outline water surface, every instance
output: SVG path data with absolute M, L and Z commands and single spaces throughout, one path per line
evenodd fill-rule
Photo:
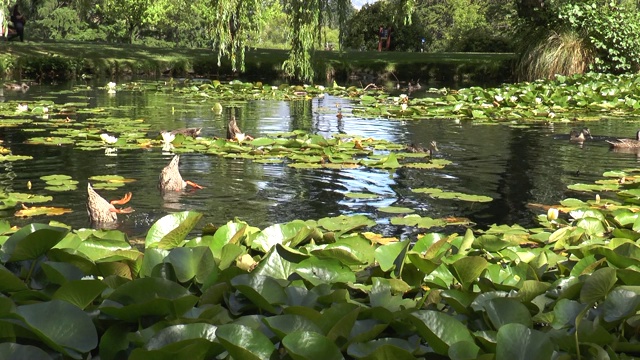
M 95 175 L 119 175 L 137 180 L 116 191 L 99 191 L 105 198 L 119 198 L 126 191 L 134 192 L 131 206 L 137 211 L 121 217 L 120 228 L 132 236 L 143 236 L 150 225 L 169 211 L 194 210 L 204 213 L 202 222 L 220 225 L 237 218 L 259 227 L 299 219 L 315 219 L 343 214 L 366 214 L 380 223 L 376 230 L 389 235 L 407 235 L 405 229 L 389 225 L 390 214 L 379 212 L 377 208 L 393 205 L 413 208 L 421 215 L 435 218 L 455 216 L 469 218 L 484 229 L 492 223 L 531 226 L 535 224 L 535 216 L 543 211 L 528 204 L 554 204 L 566 197 L 588 198 L 596 195 L 572 192 L 566 186 L 577 182 L 590 183 L 600 178 L 604 171 L 638 167 L 639 157 L 634 153 L 611 152 L 604 139 L 608 137 L 631 137 L 640 126 L 637 118 L 611 119 L 604 115 L 601 121 L 514 126 L 510 124 L 486 125 L 469 121 L 364 119 L 351 114 L 352 103 L 348 100 L 329 96 L 320 99 L 288 101 L 259 101 L 223 103 L 225 109 L 221 115 L 213 114 L 213 101 L 191 102 L 162 93 L 121 91 L 110 97 L 104 89 L 91 88 L 77 92 L 59 92 L 73 88 L 74 83 L 59 86 L 34 86 L 26 93 L 4 91 L 4 101 L 46 99 L 61 103 L 87 101 L 90 107 L 114 108 L 112 115 L 141 119 L 151 125 L 152 133 L 184 127 L 203 127 L 202 136 L 224 136 L 226 124 L 233 108 L 242 131 L 257 136 L 300 129 L 329 136 L 338 132 L 384 139 L 398 143 L 427 145 L 431 140 L 437 140 L 439 151 L 435 156 L 454 162 L 443 169 L 431 170 L 401 168 L 394 172 L 373 169 L 315 170 L 290 168 L 285 164 L 264 164 L 203 154 L 182 154 L 181 171 L 184 178 L 204 185 L 205 189 L 162 197 L 156 187 L 159 173 L 173 155 L 157 149 L 119 151 L 116 156 L 77 150 L 67 146 L 28 145 L 23 142 L 33 135 L 18 128 L 0 127 L 0 139 L 16 154 L 33 156 L 34 160 L 0 163 L 0 190 L 53 195 L 54 201 L 42 205 L 70 207 L 73 213 L 49 218 L 16 219 L 11 211 L 0 214 L 16 225 L 57 220 L 79 228 L 89 226 L 85 204 L 87 179 Z M 434 199 L 410 190 L 427 187 L 493 197 L 492 203 L 477 203 Z M 66 174 L 81 182 L 77 191 L 53 192 L 45 190 L 41 175 Z M 588 126 L 596 138 L 581 144 L 569 142 L 567 135 L 571 129 Z M 353 200 L 344 195 L 350 192 L 371 192 L 381 196 L 373 200 Z M 77 113 L 77 120 L 81 121 L 89 115 Z M 341 118 L 335 116 L 339 107 L 345 116 Z M 32 190 L 27 190 L 28 180 L 33 184 Z

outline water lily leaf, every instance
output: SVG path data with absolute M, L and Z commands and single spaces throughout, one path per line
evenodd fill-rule
M 242 274 L 231 279 L 231 284 L 254 304 L 260 308 L 273 314 L 277 314 L 281 311 L 275 307 L 285 303 L 286 299 L 286 295 L 282 286 L 273 278 L 265 276 L 253 274 Z
M 269 252 L 270 249 L 277 244 L 283 244 L 285 245 L 300 233 L 309 234 L 311 229 L 307 226 L 305 222 L 300 220 L 296 220 L 285 224 L 276 224 L 268 227 L 253 235 L 253 239 L 251 241 L 251 248 L 258 249 L 265 253 Z
M 71 176 L 62 174 L 57 174 L 53 175 L 49 175 L 39 177 L 46 182 L 53 181 L 62 181 L 71 180 L 72 178 Z
M 8 196 L 11 200 L 18 202 L 29 203 L 42 203 L 52 201 L 54 197 L 50 196 L 39 195 L 24 193 L 9 193 Z M 0 192 L 0 197 L 2 194 Z
M 378 208 L 378 211 L 382 212 L 398 214 L 405 213 L 411 213 L 415 211 L 414 209 L 404 207 L 388 206 L 386 207 L 382 207 Z
M 585 281 L 580 292 L 580 301 L 583 303 L 592 303 L 604 299 L 615 284 L 617 280 L 615 268 L 606 267 L 597 270 L 588 277 Z
M 477 359 L 481 348 L 474 343 L 472 343 L 465 341 L 461 341 L 450 345 L 448 352 L 448 356 L 453 360 L 473 359 Z
M 378 360 L 389 359 L 408 360 L 417 358 L 413 354 L 417 349 L 406 340 L 398 338 L 383 338 L 362 343 L 353 343 L 348 347 L 347 352 L 351 357 L 358 359 L 365 359 Z
M 321 257 L 334 258 L 346 265 L 361 265 L 373 262 L 374 256 L 374 249 L 369 242 L 363 239 L 359 236 L 352 236 L 354 237 L 343 238 L 338 240 L 334 243 L 329 244 L 322 248 L 315 249 L 311 251 L 311 254 Z
M 96 348 L 98 344 L 98 336 L 96 328 L 88 314 L 68 302 L 54 299 L 48 302 L 44 302 L 33 304 L 18 306 L 15 313 L 22 319 L 30 330 L 39 338 L 50 347 L 74 359 L 81 359 L 83 355 Z M 71 327 L 67 326 L 70 323 L 75 325 Z
M 106 284 L 99 280 L 72 280 L 65 283 L 54 293 L 52 298 L 66 301 L 84 310 L 88 306 L 107 288 Z
M 39 360 L 53 360 L 46 352 L 35 346 L 29 345 L 25 345 L 13 343 L 7 342 L 0 344 L 0 360 L 22 359 Z
M 330 231 L 348 232 L 359 228 L 368 226 L 372 226 L 376 224 L 374 221 L 363 215 L 348 216 L 344 215 L 340 215 L 340 216 L 328 218 L 323 218 L 318 221 L 318 225 Z
M 177 247 L 184 242 L 187 235 L 195 226 L 203 215 L 201 213 L 190 211 L 185 211 L 166 215 L 152 225 L 147 234 L 145 241 L 145 247 L 156 247 L 165 249 L 169 249 Z
M 631 315 L 636 313 L 636 309 L 640 304 L 640 294 L 637 286 L 629 287 L 620 286 L 612 290 L 607 296 L 603 304 L 603 312 L 605 321 L 610 322 L 618 321 L 626 318 Z
M 620 187 L 616 184 L 600 184 L 602 185 L 594 184 L 573 184 L 566 186 L 571 190 L 591 192 L 597 191 L 598 192 L 611 191 L 615 191 Z
M 45 190 L 52 191 L 68 191 L 77 190 L 77 180 L 74 185 L 74 183 L 67 183 L 56 185 L 51 185 L 45 186 Z
M 503 326 L 499 329 L 497 335 L 496 358 L 504 359 L 525 360 L 537 360 L 548 359 L 552 356 L 554 349 L 554 345 L 546 334 L 537 330 L 531 329 L 519 323 L 511 323 Z
M 284 315 L 279 315 L 268 317 L 264 319 L 265 324 L 281 339 L 295 331 L 306 331 L 315 332 L 321 334 L 323 333 L 322 329 L 311 320 L 303 316 L 295 314 L 286 314 Z
M 394 242 L 398 242 L 399 240 L 400 239 L 394 237 L 388 238 L 384 237 L 380 234 L 378 234 L 370 232 L 365 232 L 360 235 L 362 235 L 369 240 L 372 244 L 376 244 L 385 245 Z
M 352 272 L 351 269 L 344 265 L 338 260 L 330 258 L 320 258 L 312 257 L 300 262 L 294 271 L 303 278 L 311 283 L 315 286 L 325 283 L 331 284 L 338 283 L 347 283 L 355 281 L 355 273 Z
M 269 360 L 276 349 L 271 340 L 261 332 L 244 325 L 232 324 L 225 324 L 217 328 L 216 332 L 216 336 L 218 340 L 234 359 L 261 360 Z
M 345 197 L 355 199 L 371 199 L 378 198 L 381 196 L 380 195 L 369 193 L 359 193 L 352 192 L 348 193 L 344 193 Z
M 27 290 L 28 288 L 24 282 L 5 267 L 2 265 L 0 265 L 0 290 L 4 293 L 14 292 L 23 290 Z
M 16 211 L 15 216 L 22 217 L 31 217 L 41 215 L 54 216 L 72 212 L 72 210 L 68 208 L 50 207 L 27 207 L 23 205 L 22 209 Z
M 282 339 L 282 344 L 293 359 L 298 360 L 307 360 L 320 359 L 335 360 L 344 359 L 340 350 L 333 341 L 318 332 L 298 330 L 290 333 Z
M 0 154 L 0 162 L 10 161 L 9 162 L 15 161 L 30 160 L 34 158 L 32 156 L 24 155 L 20 155 L 8 154 L 4 155 Z
M 488 317 L 495 329 L 499 329 L 504 325 L 512 323 L 518 323 L 531 328 L 533 325 L 531 314 L 525 305 L 520 302 L 519 300 L 511 298 L 503 298 L 499 297 L 490 300 L 484 303 L 484 308 Z
M 396 274 L 399 274 L 410 242 L 408 239 L 404 241 L 395 243 L 391 243 L 383 246 L 379 246 L 375 251 L 375 259 L 380 265 L 381 270 L 386 272 L 395 268 L 396 270 Z
M 57 244 L 65 237 L 69 230 L 65 228 L 55 227 L 42 224 L 31 224 L 22 228 L 9 237 L 2 246 L 2 259 L 4 263 L 11 261 L 34 260 L 45 254 L 46 252 Z
M 106 314 L 125 321 L 132 322 L 137 322 L 141 317 L 148 316 L 180 316 L 192 308 L 199 299 L 190 293 L 188 289 L 175 282 L 161 278 L 153 277 L 149 278 L 138 278 L 123 284 L 110 293 L 100 306 L 100 310 Z
M 135 179 L 125 178 L 123 176 L 117 175 L 100 175 L 96 176 L 93 176 L 89 177 L 89 180 L 104 182 L 115 183 L 130 183 L 136 181 Z
M 451 264 L 450 270 L 463 287 L 465 289 L 469 289 L 473 285 L 488 266 L 488 262 L 484 258 L 476 256 L 468 256 L 460 259 Z
M 171 250 L 164 260 L 166 263 L 170 263 L 173 267 L 178 281 L 185 283 L 193 279 L 201 284 L 210 283 L 216 280 L 218 274 L 218 270 L 211 251 L 208 247 L 201 246 L 195 247 L 183 247 L 171 249 Z
M 438 311 L 428 310 L 419 310 L 409 315 L 409 319 L 416 327 L 420 336 L 433 348 L 436 353 L 443 355 L 447 355 L 450 346 L 461 341 L 467 341 L 475 344 L 473 336 L 464 324 L 452 316 Z
M 215 356 L 225 351 L 224 348 L 219 344 L 215 342 L 215 333 L 217 328 L 213 325 L 201 323 L 195 323 L 191 324 L 184 324 L 169 326 L 161 330 L 151 338 L 144 349 L 138 347 L 132 351 L 129 359 L 134 360 L 142 360 L 151 358 L 161 360 L 188 360 L 196 358 L 206 358 L 209 356 Z

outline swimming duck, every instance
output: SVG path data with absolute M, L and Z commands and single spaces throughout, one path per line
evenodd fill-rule
M 182 134 L 186 136 L 192 137 L 196 137 L 200 135 L 202 128 L 183 128 L 179 129 L 176 129 L 170 132 L 170 133 L 174 135 L 178 134 Z
M 431 141 L 427 150 L 423 147 L 418 145 L 412 144 L 407 146 L 406 149 L 407 152 L 416 153 L 426 153 L 430 155 L 430 156 L 437 152 L 438 150 L 436 141 Z
M 130 213 L 134 211 L 131 207 L 121 209 L 115 208 L 116 204 L 122 205 L 128 202 L 132 196 L 131 192 L 129 192 L 121 199 L 109 202 L 100 196 L 92 187 L 90 183 L 88 183 L 87 192 L 88 192 L 87 209 L 91 224 L 96 225 L 103 225 L 116 222 L 118 213 Z
M 180 191 L 186 188 L 187 185 L 200 189 L 203 189 L 203 187 L 191 181 L 184 181 L 179 171 L 179 155 L 175 155 L 170 162 L 161 172 L 159 177 L 158 188 L 162 191 Z
M 570 141 L 577 141 L 582 142 L 586 140 L 586 136 L 587 136 L 592 139 L 593 138 L 588 128 L 584 128 L 579 131 L 573 129 L 570 133 Z
M 629 139 L 625 138 L 617 139 L 612 141 L 606 140 L 607 144 L 608 142 L 612 148 L 640 148 L 640 129 L 636 134 L 636 138 L 634 139 Z
M 23 83 L 20 84 L 16 83 L 8 83 L 4 84 L 4 88 L 8 90 L 21 91 L 26 91 L 29 89 L 29 85 L 23 82 Z

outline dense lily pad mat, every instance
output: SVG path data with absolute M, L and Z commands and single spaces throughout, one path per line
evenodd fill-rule
M 504 85 L 496 88 L 486 88 L 474 87 L 457 90 L 443 89 L 434 89 L 436 96 L 424 98 L 410 98 L 405 95 L 393 97 L 383 94 L 358 94 L 359 106 L 353 110 L 358 115 L 370 117 L 383 117 L 408 119 L 443 118 L 470 118 L 476 121 L 543 121 L 547 122 L 568 121 L 577 116 L 584 120 L 596 120 L 604 115 L 609 116 L 635 114 L 640 112 L 639 90 L 637 85 L 640 81 L 637 74 L 617 75 L 591 73 L 583 75 L 558 76 L 552 81 L 542 80 L 538 81 Z
M 640 239 L 635 177 L 639 170 L 631 169 L 604 175 L 629 179 L 620 188 L 619 201 L 600 199 L 585 201 L 570 198 L 539 216 L 539 228 L 496 225 L 482 231 L 447 234 L 432 231 L 413 239 L 384 238 L 367 230 L 376 223 L 364 216 L 344 216 L 278 224 L 261 229 L 237 220 L 216 228 L 206 225 L 200 236 L 190 237 L 202 215 L 192 211 L 169 214 L 153 225 L 146 237 L 144 252 L 132 246 L 120 231 L 72 230 L 62 224 L 34 224 L 18 230 L 0 222 L 0 321 L 4 336 L 3 352 L 18 356 L 85 358 L 118 359 L 177 358 L 191 359 L 234 358 L 271 359 L 278 358 L 315 359 L 319 357 L 364 359 L 446 357 L 454 359 L 495 358 L 605 357 L 625 360 L 640 351 L 640 339 L 636 331 L 640 301 Z M 419 226 L 423 218 L 409 215 L 400 222 L 406 226 Z

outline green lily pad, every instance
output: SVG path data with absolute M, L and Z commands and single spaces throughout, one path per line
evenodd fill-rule
M 22 155 L 11 155 L 13 154 L 4 155 L 0 154 L 0 162 L 9 161 L 13 161 L 30 160 L 34 158 L 32 156 Z
M 405 213 L 412 213 L 416 210 L 410 209 L 412 208 L 400 207 L 392 206 L 388 206 L 386 207 L 382 207 L 378 208 L 378 211 L 382 212 L 398 214 Z
M 370 193 L 361 193 L 351 192 L 349 193 L 344 193 L 345 197 L 355 199 L 373 199 L 378 198 L 381 196 L 376 194 Z

